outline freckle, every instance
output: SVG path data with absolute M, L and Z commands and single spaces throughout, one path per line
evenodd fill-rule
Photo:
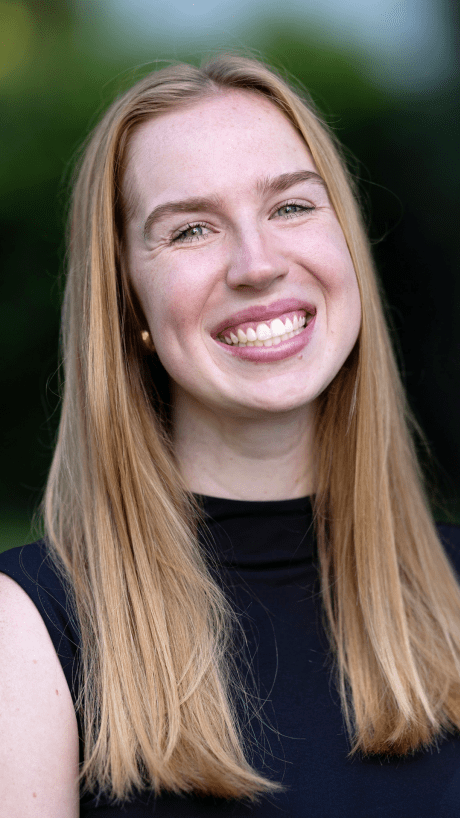
M 34 799 L 35 798 L 37 797 L 37 796 L 35 792 L 33 794 Z
M 36 665 L 37 661 L 38 660 L 33 660 L 33 664 L 34 662 Z
M 57 689 L 55 691 L 57 696 L 58 694 L 59 696 L 59 693 Z

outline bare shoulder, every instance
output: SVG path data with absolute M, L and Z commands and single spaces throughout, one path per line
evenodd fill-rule
M 23 589 L 7 575 L 0 573 L 0 789 L 1 793 L 0 818 L 75 818 L 79 813 L 77 785 L 79 747 L 77 723 L 72 700 L 62 668 L 46 627 L 35 605 Z

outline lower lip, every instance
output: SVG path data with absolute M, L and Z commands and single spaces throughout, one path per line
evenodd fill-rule
M 267 347 L 240 347 L 236 345 L 231 346 L 216 339 L 216 342 L 230 354 L 244 360 L 261 363 L 265 363 L 282 360 L 293 356 L 300 352 L 309 342 L 313 332 L 316 318 L 316 313 L 303 331 L 293 338 L 285 341 L 275 346 Z

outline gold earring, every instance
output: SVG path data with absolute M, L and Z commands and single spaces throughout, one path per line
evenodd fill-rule
M 151 352 L 155 352 L 155 347 L 150 334 L 149 331 L 144 330 L 141 333 L 142 340 L 147 349 Z

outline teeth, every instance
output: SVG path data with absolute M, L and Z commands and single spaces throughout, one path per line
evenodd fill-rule
M 284 323 L 279 317 L 271 321 L 270 326 L 266 323 L 262 323 L 257 325 L 255 330 L 249 326 L 245 333 L 242 329 L 237 329 L 237 335 L 231 331 L 229 335 L 221 335 L 219 339 L 230 345 L 246 346 L 269 346 L 276 345 L 297 335 L 313 318 L 312 314 L 298 316 L 295 313 L 292 321 L 287 317 Z
M 272 338 L 268 338 L 262 341 L 258 339 L 254 342 L 250 341 L 243 343 L 237 342 L 232 344 L 231 339 L 225 337 L 226 342 L 231 345 L 237 345 L 241 347 L 251 346 L 260 347 L 264 346 L 266 347 L 270 347 L 273 345 L 277 345 L 283 341 L 293 337 L 297 335 L 303 330 L 300 326 L 298 329 L 291 332 L 282 336 L 276 336 Z
M 272 336 L 270 329 L 267 324 L 263 323 L 257 326 L 256 333 L 258 339 L 263 341 L 271 338 Z
M 275 338 L 275 336 L 282 336 L 286 331 L 285 325 L 283 323 L 278 317 L 271 322 L 270 326 L 272 337 Z

